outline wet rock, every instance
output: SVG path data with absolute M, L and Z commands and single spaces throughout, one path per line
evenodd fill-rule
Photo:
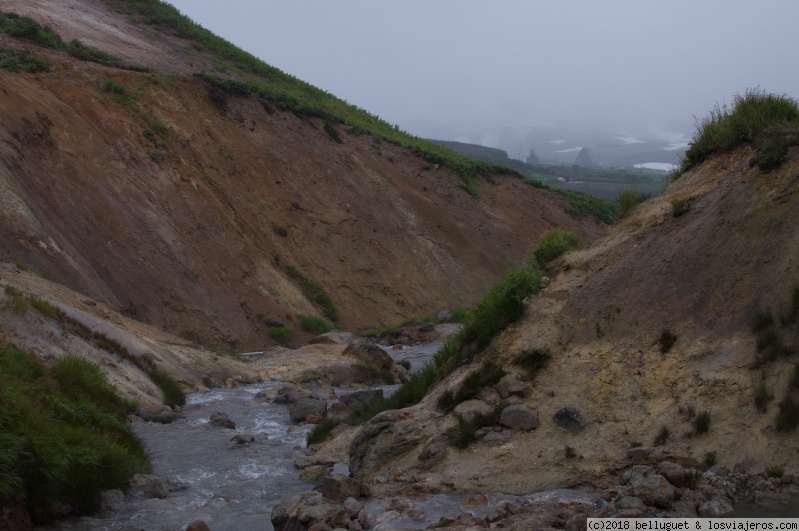
M 306 504 L 311 505 L 315 501 L 317 505 L 321 504 L 322 498 L 320 493 L 313 491 L 307 491 L 288 498 L 281 501 L 272 509 L 271 516 L 272 523 L 275 529 L 301 529 L 297 517 L 297 513 L 300 507 Z M 296 527 L 292 527 L 290 522 Z
M 496 389 L 502 399 L 506 399 L 510 396 L 528 397 L 532 392 L 532 387 L 529 383 L 520 381 L 512 374 L 507 374 L 499 380 L 499 381 L 496 385 Z
M 346 527 L 351 519 L 346 511 L 339 505 L 323 503 L 311 506 L 306 504 L 299 507 L 297 511 L 297 520 L 307 528 L 320 523 L 327 524 L 333 527 Z
M 479 415 L 490 415 L 493 411 L 493 407 L 480 400 L 474 399 L 470 399 L 462 402 L 455 407 L 453 411 L 455 415 L 465 423 L 470 423 Z
M 17 530 L 22 531 L 32 529 L 32 522 L 29 514 L 26 508 L 25 501 L 22 495 L 10 495 L 0 497 L 0 530 Z
M 765 477 L 766 475 L 766 470 L 763 465 L 751 457 L 748 457 L 734 465 L 733 472 L 740 474 Z
M 150 499 L 154 498 L 163 499 L 167 497 L 171 493 L 189 489 L 189 484 L 175 480 L 168 480 L 159 476 L 148 474 L 134 474 L 129 481 L 129 489 L 128 494 L 132 497 Z
M 674 487 L 682 487 L 685 478 L 686 470 L 681 465 L 668 461 L 663 461 L 658 466 L 658 470 Z
M 102 511 L 112 510 L 124 501 L 124 493 L 119 489 L 112 489 L 101 492 L 100 497 L 100 507 Z M 2 529 L 1 525 L 0 529 Z
M 425 333 L 434 331 L 436 329 L 435 328 L 434 324 L 430 323 L 425 323 L 418 327 L 419 332 Z
M 280 404 L 290 404 L 300 399 L 317 398 L 313 391 L 299 386 L 288 384 L 290 385 L 285 385 L 278 389 L 277 393 L 274 399 L 274 402 Z
M 565 407 L 557 411 L 553 416 L 553 420 L 558 426 L 571 432 L 578 432 L 584 429 L 587 424 L 587 422 L 579 410 L 575 407 Z
M 673 487 L 666 478 L 660 475 L 652 475 L 647 477 L 633 481 L 632 484 L 634 495 L 639 498 L 647 505 L 665 509 L 670 508 L 673 504 L 675 493 Z
M 408 371 L 405 367 L 399 364 L 394 364 L 391 368 L 391 372 L 394 377 L 395 382 L 402 383 L 409 381 Z
M 733 512 L 733 508 L 729 501 L 726 497 L 719 496 L 700 504 L 697 511 L 700 517 L 718 518 L 729 514 Z
M 383 389 L 375 389 L 373 390 L 366 390 L 356 391 L 352 393 L 343 395 L 339 398 L 340 402 L 347 406 L 349 409 L 354 410 L 359 408 L 375 400 L 382 399 L 384 395 Z
M 313 466 L 319 465 L 329 467 L 333 467 L 336 462 L 332 457 L 316 454 L 315 455 L 303 456 L 295 459 L 294 466 L 299 469 L 304 469 Z
M 335 501 L 343 501 L 350 497 L 355 498 L 361 496 L 360 484 L 352 478 L 347 477 L 342 474 L 331 474 L 320 481 L 314 488 L 314 490 L 321 492 L 325 499 Z
M 251 443 L 259 442 L 259 438 L 252 435 L 246 434 L 236 434 L 230 439 L 233 443 L 232 448 L 240 448 L 249 447 Z M 259 437 L 266 439 L 268 435 L 264 434 Z
M 190 523 L 187 527 L 185 531 L 211 531 L 208 525 L 202 520 L 197 520 Z
M 172 423 L 175 418 L 173 410 L 168 406 L 164 405 L 150 405 L 141 407 L 137 412 L 137 415 L 144 420 L 150 422 L 154 422 L 164 424 Z
M 464 497 L 461 502 L 461 506 L 468 506 L 483 507 L 487 506 L 489 501 L 487 497 L 483 494 L 477 494 Z
M 235 422 L 230 419 L 226 413 L 220 412 L 214 412 L 210 417 L 209 424 L 210 426 L 228 429 L 235 429 L 236 427 Z
M 363 363 L 369 365 L 384 369 L 390 369 L 394 363 L 392 358 L 371 339 L 367 338 L 357 338 L 351 342 L 341 355 L 350 357 Z
M 324 417 L 327 411 L 327 405 L 326 401 L 317 399 L 309 399 L 300 399 L 290 404 L 288 409 L 292 422 L 296 423 L 303 422 L 312 414 L 318 414 Z
M 500 417 L 500 424 L 511 429 L 521 431 L 530 431 L 538 428 L 538 416 L 524 404 L 509 406 L 502 411 Z
M 315 481 L 326 476 L 331 472 L 333 468 L 320 465 L 314 465 L 309 467 L 305 468 L 300 471 L 299 476 L 301 480 L 310 481 Z
M 356 519 L 358 515 L 364 507 L 364 505 L 353 497 L 348 497 L 345 501 L 344 499 L 343 507 L 347 512 L 351 518 Z

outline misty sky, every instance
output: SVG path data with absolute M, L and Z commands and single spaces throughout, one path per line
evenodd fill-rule
M 716 102 L 730 101 L 733 95 L 752 87 L 799 97 L 799 71 L 791 58 L 799 44 L 799 1 L 739 0 L 400 0 L 392 2 L 373 0 L 170 0 L 178 9 L 202 25 L 284 71 L 363 108 L 415 135 L 452 139 L 467 131 L 546 125 L 598 127 L 632 135 L 662 130 L 693 134 L 695 116 L 705 116 Z

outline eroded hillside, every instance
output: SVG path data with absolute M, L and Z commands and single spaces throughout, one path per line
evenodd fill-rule
M 124 60 L 158 68 L 155 72 L 133 72 L 80 61 L 68 55 L 4 35 L 2 45 L 26 48 L 50 61 L 50 71 L 33 74 L 3 72 L 0 76 L 0 198 L 3 228 L 0 255 L 6 261 L 19 263 L 142 321 L 198 342 L 247 349 L 270 341 L 264 318 L 273 317 L 293 324 L 299 314 L 323 314 L 325 310 L 301 287 L 305 278 L 329 293 L 343 328 L 358 329 L 472 303 L 509 268 L 523 264 L 536 237 L 554 226 L 571 227 L 592 241 L 604 228 L 593 218 L 574 219 L 565 213 L 566 198 L 524 184 L 518 177 L 499 175 L 477 182 L 478 200 L 457 187 L 463 180 L 450 168 L 430 163 L 408 149 L 354 133 L 339 123 L 332 134 L 321 119 L 304 117 L 268 104 L 256 96 L 220 98 L 203 80 L 187 74 L 208 68 L 208 56 L 187 52 L 179 38 L 150 32 L 93 0 L 60 3 L 7 1 L 2 8 L 42 19 L 69 40 L 79 35 L 85 43 L 119 55 Z
M 710 453 L 727 467 L 749 456 L 786 472 L 795 472 L 795 422 L 796 364 L 799 266 L 799 152 L 793 147 L 781 168 L 766 172 L 750 164 L 755 154 L 749 146 L 716 156 L 687 172 L 660 196 L 643 203 L 590 248 L 571 253 L 549 264 L 550 283 L 541 293 L 528 299 L 525 315 L 468 364 L 456 370 L 413 408 L 380 414 L 362 427 L 349 450 L 361 478 L 368 481 L 386 471 L 393 480 L 387 485 L 375 481 L 375 492 L 442 490 L 523 492 L 565 485 L 602 487 L 620 481 L 613 475 L 633 463 L 657 463 L 665 459 L 704 469 Z M 446 390 L 453 391 L 488 358 L 531 387 L 520 385 L 506 402 L 492 385 L 479 395 L 489 410 L 498 404 L 521 403 L 538 417 L 536 429 L 490 431 L 466 449 L 457 449 L 445 433 L 458 425 L 457 415 L 442 409 L 440 399 Z M 549 351 L 550 362 L 532 379 L 513 360 L 519 352 Z M 334 442 L 325 451 L 335 452 L 343 444 Z

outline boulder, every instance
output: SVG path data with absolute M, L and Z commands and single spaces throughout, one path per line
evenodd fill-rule
M 646 465 L 634 465 L 623 472 L 621 479 L 621 484 L 624 485 L 632 484 L 639 481 L 644 478 L 648 477 L 655 474 L 655 471 L 653 467 Z
M 236 427 L 235 422 L 230 419 L 226 413 L 219 412 L 215 412 L 210 416 L 209 425 L 215 427 L 230 429 L 235 429 Z
M 452 315 L 451 311 L 443 310 L 438 312 L 437 317 L 437 322 L 441 323 L 443 322 L 447 322 L 452 319 Z
M 384 394 L 383 389 L 375 389 L 371 390 L 362 390 L 340 396 L 339 398 L 340 402 L 347 406 L 349 409 L 354 410 L 375 400 L 383 398 Z
M 268 317 L 264 319 L 264 322 L 267 326 L 272 327 L 280 328 L 285 326 L 285 322 L 278 318 L 274 317 Z
M 357 519 L 358 515 L 364 507 L 364 505 L 353 497 L 348 497 L 345 501 L 344 499 L 343 508 L 345 509 L 352 519 Z
M 156 405 L 143 406 L 137 411 L 137 415 L 144 420 L 150 422 L 154 422 L 164 424 L 172 423 L 175 418 L 174 412 L 169 406 L 158 404 Z
M 313 491 L 307 491 L 282 500 L 272 509 L 271 516 L 272 525 L 276 529 L 301 529 L 297 520 L 297 513 L 301 506 L 314 504 L 319 505 L 322 501 L 322 497 L 320 493 Z M 293 524 L 295 527 L 289 527 Z
M 209 526 L 202 520 L 195 520 L 188 525 L 185 531 L 210 531 Z
M 342 353 L 343 356 L 348 356 L 365 364 L 384 369 L 390 369 L 394 363 L 391 357 L 371 339 L 367 338 L 358 338 L 351 342 Z
M 673 487 L 663 475 L 652 475 L 647 477 L 635 480 L 632 484 L 634 495 L 642 500 L 646 505 L 666 509 L 670 508 L 674 501 L 675 492 Z
M 720 518 L 733 512 L 733 508 L 728 499 L 722 495 L 700 504 L 697 511 L 700 517 L 711 518 Z
M 274 399 L 274 402 L 280 404 L 290 404 L 301 399 L 315 399 L 316 397 L 313 391 L 299 386 L 288 384 L 278 389 L 277 394 Z
M 658 467 L 658 471 L 673 485 L 677 487 L 681 487 L 684 481 L 686 472 L 685 468 L 678 464 L 668 461 L 662 461 Z
M 351 473 L 358 478 L 363 474 L 386 463 L 394 461 L 426 440 L 429 436 L 421 432 L 422 428 L 411 422 L 407 422 L 403 420 L 405 416 L 400 410 L 388 410 L 377 415 L 363 425 L 351 443 L 349 453 L 350 459 L 349 464 Z
M 454 409 L 454 414 L 461 420 L 466 423 L 470 423 L 479 415 L 490 415 L 493 411 L 493 407 L 483 401 L 474 399 L 470 399 L 460 403 Z
M 299 469 L 304 469 L 313 466 L 319 465 L 332 468 L 336 462 L 333 458 L 322 455 L 311 455 L 299 457 L 294 461 L 294 466 Z
M 399 383 L 404 383 L 409 380 L 408 371 L 405 367 L 399 364 L 394 364 L 391 368 L 391 372 L 394 377 L 395 381 Z
M 327 409 L 327 405 L 326 401 L 317 399 L 299 399 L 289 405 L 289 412 L 292 422 L 297 423 L 304 422 L 310 415 L 317 414 L 321 415 L 322 417 L 326 416 Z
M 333 470 L 332 466 L 330 467 L 319 465 L 313 465 L 302 469 L 299 474 L 300 479 L 306 481 L 315 481 L 326 476 Z
M 350 522 L 350 518 L 344 508 L 339 505 L 323 503 L 318 505 L 301 505 L 297 511 L 297 518 L 299 522 L 307 528 L 320 523 L 328 525 L 335 528 L 346 528 Z
M 655 449 L 654 447 L 639 446 L 639 447 L 630 448 L 627 452 L 627 457 L 633 464 L 642 465 L 650 463 L 650 458 Z
M 530 431 L 538 427 L 538 416 L 529 407 L 523 404 L 507 406 L 501 413 L 500 418 L 500 424 L 513 430 L 526 431 Z
M 748 457 L 734 465 L 733 471 L 739 474 L 754 475 L 764 477 L 766 476 L 766 470 L 763 465 L 751 457 Z
M 515 396 L 526 397 L 532 393 L 532 385 L 526 382 L 519 381 L 513 374 L 507 374 L 499 380 L 496 386 L 497 391 L 502 399 L 506 399 L 511 395 Z
M 314 488 L 314 490 L 321 492 L 325 499 L 333 501 L 343 501 L 350 497 L 355 498 L 361 496 L 360 484 L 353 479 L 343 475 L 334 473 L 322 479 Z
M 557 411 L 553 416 L 553 420 L 558 426 L 571 432 L 578 432 L 584 429 L 587 423 L 580 411 L 575 407 L 565 407 Z

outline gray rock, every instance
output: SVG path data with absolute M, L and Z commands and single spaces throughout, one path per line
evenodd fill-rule
M 425 462 L 427 467 L 431 466 L 444 458 L 450 445 L 450 439 L 445 435 L 441 435 L 431 440 L 419 455 L 419 460 Z
M 493 407 L 480 400 L 470 399 L 460 403 L 454 409 L 454 414 L 464 422 L 469 423 L 473 421 L 478 415 L 490 415 L 493 411 Z
M 666 478 L 660 475 L 653 475 L 634 481 L 632 484 L 634 495 L 639 498 L 647 505 L 665 509 L 670 508 L 673 504 L 675 492 L 673 487 Z
M 578 432 L 584 429 L 587 423 L 580 411 L 575 407 L 565 407 L 557 411 L 553 416 L 553 420 L 558 426 L 571 432 Z
M 321 504 L 322 496 L 320 493 L 313 491 L 306 491 L 306 492 L 298 494 L 282 500 L 272 509 L 271 516 L 272 523 L 275 529 L 291 529 L 288 527 L 282 527 L 292 520 L 298 525 L 297 517 L 297 513 L 300 507 L 304 505 L 311 505 L 314 499 L 318 499 L 316 503 L 317 505 Z
M 297 423 L 303 422 L 311 415 L 318 414 L 323 417 L 326 416 L 327 410 L 327 405 L 326 401 L 317 399 L 300 399 L 289 405 L 289 412 L 292 422 Z
M 681 487 L 684 481 L 686 472 L 685 468 L 678 464 L 668 461 L 662 461 L 658 467 L 658 471 L 673 485 L 677 487 Z
M 627 452 L 627 456 L 630 461 L 634 464 L 642 465 L 650 462 L 651 455 L 655 449 L 654 447 L 639 446 L 641 447 L 630 448 Z
M 300 479 L 306 481 L 315 481 L 326 476 L 333 471 L 333 467 L 328 467 L 320 465 L 315 465 L 301 469 L 299 475 Z
M 526 382 L 519 381 L 513 374 L 507 374 L 499 380 L 496 386 L 497 391 L 502 399 L 506 399 L 510 396 L 528 397 L 532 392 L 532 385 Z
M 345 500 L 343 504 L 343 508 L 347 511 L 351 518 L 356 519 L 361 510 L 363 510 L 364 506 L 363 504 L 354 498 L 350 497 Z
M 409 381 L 408 371 L 405 367 L 399 364 L 395 364 L 391 367 L 391 371 L 394 377 L 396 382 L 403 383 Z
M 645 513 L 646 509 L 646 505 L 640 498 L 632 496 L 626 496 L 615 502 L 616 509 L 636 509 L 640 510 Z
M 350 472 L 357 478 L 366 472 L 388 462 L 396 460 L 407 452 L 417 447 L 423 441 L 423 435 L 418 427 L 414 427 L 411 423 L 403 422 L 403 414 L 396 410 L 388 410 L 377 415 L 363 425 L 350 446 Z
M 319 465 L 329 467 L 333 467 L 336 461 L 332 458 L 327 456 L 314 454 L 316 455 L 303 456 L 295 459 L 294 466 L 299 469 L 304 469 L 313 466 Z
M 124 500 L 124 493 L 119 489 L 112 489 L 101 492 L 100 497 L 100 508 L 104 511 L 112 510 L 122 503 Z
M 375 400 L 382 399 L 384 395 L 383 389 L 373 389 L 371 390 L 364 390 L 356 391 L 352 393 L 343 395 L 339 397 L 340 402 L 347 406 L 349 409 L 353 410 L 365 405 Z
M 264 322 L 267 326 L 272 327 L 280 328 L 285 326 L 285 322 L 278 318 L 274 317 L 268 317 L 264 319 Z
M 289 384 L 278 389 L 277 394 L 274 399 L 274 402 L 280 404 L 290 404 L 301 399 L 313 399 L 317 397 L 312 390 L 298 386 Z
M 716 497 L 700 504 L 697 511 L 700 517 L 715 518 L 721 517 L 729 514 L 733 512 L 733 508 L 729 501 L 726 497 Z
M 644 478 L 655 474 L 655 471 L 653 467 L 646 465 L 634 465 L 623 472 L 621 479 L 621 485 L 628 485 L 638 481 Z
M 215 412 L 210 416 L 209 425 L 215 427 L 230 429 L 235 429 L 236 427 L 235 422 L 230 419 L 226 413 L 219 412 Z
M 425 323 L 425 324 L 420 325 L 418 330 L 421 332 L 431 332 L 435 330 L 435 328 L 434 324 L 430 323 Z
M 322 504 L 310 506 L 306 504 L 301 506 L 297 511 L 297 520 L 307 528 L 317 524 L 322 523 L 327 524 L 333 527 L 346 527 L 351 519 L 344 508 L 338 505 L 323 503 Z
M 525 405 L 521 404 L 509 406 L 502 411 L 500 417 L 500 424 L 513 430 L 528 431 L 538 428 L 538 419 L 536 414 Z
M 351 342 L 341 355 L 350 357 L 368 365 L 372 365 L 379 368 L 390 369 L 394 363 L 392 358 L 372 340 L 368 338 L 358 338 Z
M 343 501 L 349 498 L 358 498 L 361 494 L 360 485 L 357 481 L 342 474 L 331 474 L 320 481 L 314 488 L 314 490 L 321 492 L 325 499 L 335 501 Z
M 437 322 L 441 323 L 444 322 L 448 322 L 452 317 L 451 311 L 443 310 L 438 312 L 437 317 Z
M 493 446 L 500 446 L 504 444 L 509 443 L 515 436 L 515 432 L 512 430 L 490 430 L 481 440 L 486 444 Z
M 137 411 L 137 415 L 145 421 L 166 424 L 172 423 L 175 417 L 173 410 L 169 406 L 163 405 L 152 405 L 150 406 L 143 406 Z
M 763 465 L 751 457 L 748 457 L 734 465 L 733 472 L 740 474 L 754 475 L 764 477 L 766 476 L 766 470 Z

